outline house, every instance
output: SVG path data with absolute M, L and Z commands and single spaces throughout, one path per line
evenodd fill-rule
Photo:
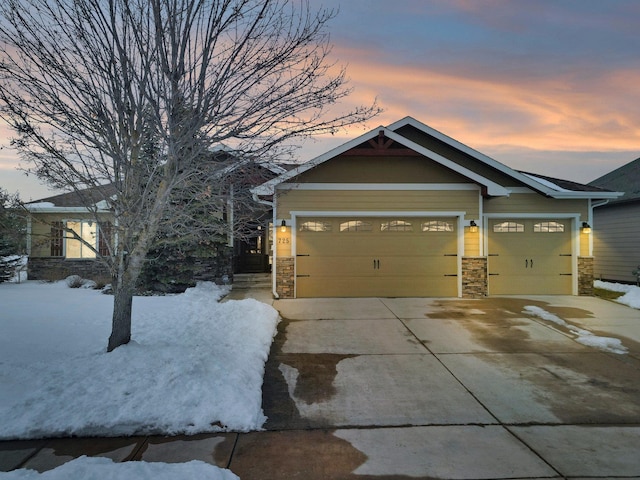
M 117 193 L 113 184 L 98 187 L 53 196 L 27 204 L 29 215 L 27 228 L 28 278 L 36 280 L 55 280 L 74 274 L 93 279 L 108 279 L 110 275 L 106 265 L 100 261 L 100 257 L 108 255 L 108 239 L 113 236 L 113 215 L 106 201 Z M 218 174 L 224 176 L 223 194 L 227 199 L 223 211 L 209 213 L 227 222 L 227 243 L 225 252 L 215 252 L 215 256 L 207 260 L 198 259 L 195 268 L 198 272 L 196 280 L 220 281 L 224 276 L 231 277 L 234 273 L 257 272 L 268 272 L 270 268 L 269 224 L 272 216 L 270 209 L 263 204 L 254 203 L 249 188 L 261 183 L 287 171 L 286 167 L 270 162 L 236 159 L 224 148 L 225 162 L 230 162 L 229 166 L 220 170 Z M 71 228 L 94 248 L 89 248 L 86 244 L 65 234 L 65 230 Z M 216 148 L 215 153 L 219 159 L 221 150 Z
M 620 194 L 595 187 L 514 170 L 409 117 L 385 127 L 379 127 L 252 189 L 256 199 L 272 204 L 274 249 L 273 290 L 278 298 L 324 297 L 475 297 L 487 295 L 546 294 L 588 295 L 592 293 L 593 275 L 592 238 L 590 234 L 594 203 L 617 198 Z
M 624 192 L 621 197 L 600 202 L 594 210 L 594 226 L 598 231 L 594 238 L 594 251 L 595 259 L 594 272 L 595 278 L 605 280 L 636 283 L 639 277 L 631 272 L 640 269 L 640 158 L 639 158 L 591 182 L 593 186 Z
M 68 192 L 28 203 L 26 207 L 29 212 L 27 220 L 27 254 L 29 258 L 27 268 L 28 278 L 32 280 L 56 280 L 74 274 L 93 279 L 106 279 L 110 277 L 107 267 L 99 261 L 99 255 L 108 255 L 107 239 L 111 234 L 109 226 L 113 224 L 113 216 L 105 200 L 116 193 L 112 184 L 101 187 L 83 190 L 79 192 Z M 79 240 L 65 237 L 64 227 L 71 228 L 86 241 L 95 246 L 93 251 Z M 103 228 L 98 227 L 96 218 L 101 221 Z

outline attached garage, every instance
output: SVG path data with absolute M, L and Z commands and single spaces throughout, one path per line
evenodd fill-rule
M 273 272 L 274 296 L 280 298 L 325 297 L 476 297 L 488 295 L 550 294 L 591 294 L 593 286 L 593 267 L 591 231 L 593 204 L 602 199 L 617 198 L 618 193 L 543 176 L 516 171 L 411 118 L 407 117 L 387 127 L 379 127 L 281 175 L 252 190 L 255 197 L 273 206 Z
M 451 217 L 402 217 L 390 215 L 386 217 L 356 216 L 342 217 L 303 217 L 296 220 L 296 280 L 297 297 L 367 297 L 378 296 L 395 297 L 458 296 L 458 219 Z
M 553 219 L 517 219 L 490 219 L 488 223 L 488 292 L 493 295 L 520 294 L 524 292 L 528 294 L 573 294 L 573 263 L 574 256 L 572 242 L 572 219 L 563 218 Z

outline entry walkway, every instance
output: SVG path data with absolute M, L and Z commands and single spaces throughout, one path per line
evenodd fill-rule
M 283 316 L 266 368 L 262 405 L 269 419 L 263 432 L 199 435 L 191 437 L 150 437 L 107 439 L 67 439 L 30 442 L 3 442 L 0 446 L 0 470 L 21 466 L 45 470 L 83 454 L 108 456 L 116 460 L 176 461 L 203 460 L 230 469 L 242 479 L 290 479 L 467 478 L 640 478 L 640 311 L 595 298 L 575 297 L 510 297 L 475 300 L 443 299 L 329 299 L 272 301 L 257 291 L 255 296 L 274 305 Z M 602 349 L 617 343 L 602 338 L 618 339 L 627 354 L 612 353 Z

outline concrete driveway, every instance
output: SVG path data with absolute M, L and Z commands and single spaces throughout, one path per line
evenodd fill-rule
M 427 479 L 640 478 L 640 311 L 592 297 L 510 297 L 475 300 L 437 299 L 329 299 L 272 301 L 269 288 L 236 292 L 239 298 L 256 298 L 276 306 L 283 318 L 267 364 L 263 389 L 263 407 L 269 419 L 263 431 L 218 433 L 172 437 L 74 438 L 0 442 L 0 472 L 25 467 L 44 472 L 81 455 L 109 457 L 116 461 L 137 460 L 171 462 L 198 460 L 229 468 L 243 480 L 338 480 Z
M 230 468 L 242 478 L 366 479 L 373 478 L 640 478 L 640 312 L 596 297 L 545 297 L 509 297 L 474 300 L 444 299 L 331 299 L 287 300 L 273 302 L 283 318 L 266 370 L 263 404 L 267 417 L 266 432 L 240 436 Z

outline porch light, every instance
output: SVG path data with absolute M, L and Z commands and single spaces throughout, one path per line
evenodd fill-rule
M 583 222 L 582 225 L 581 231 L 585 234 L 590 234 L 592 230 L 590 226 L 587 222 Z
M 469 229 L 470 233 L 477 233 L 478 231 L 478 227 L 474 220 L 471 220 L 469 225 Z
M 284 233 L 287 231 L 286 225 L 286 221 L 284 220 L 282 220 L 281 224 L 280 231 Z

